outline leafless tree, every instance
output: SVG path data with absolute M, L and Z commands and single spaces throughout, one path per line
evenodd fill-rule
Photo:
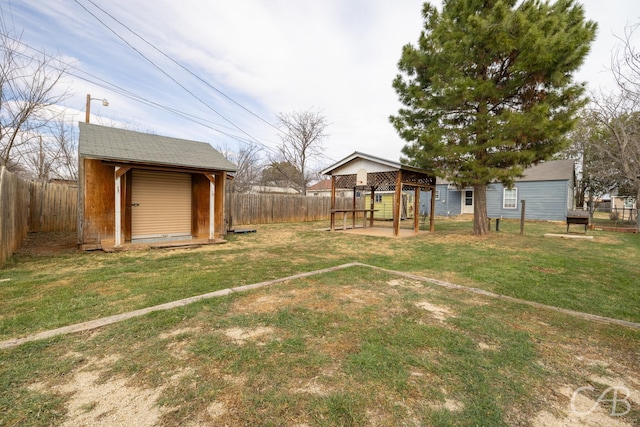
M 271 163 L 288 163 L 294 166 L 297 171 L 289 180 L 300 193 L 304 194 L 308 183 L 314 175 L 310 167 L 312 161 L 321 158 L 323 146 L 322 142 L 326 136 L 327 120 L 317 109 L 290 113 L 279 113 L 277 117 L 282 130 L 281 139 L 282 143 L 279 148 L 278 158 L 272 159 Z
M 603 131 L 595 147 L 601 157 L 611 162 L 612 169 L 620 174 L 620 179 L 630 188 L 634 190 L 636 203 L 640 204 L 640 99 L 627 91 L 620 92 L 608 95 L 603 95 L 592 100 L 591 115 Z M 640 218 L 638 218 L 637 225 L 640 232 Z
M 625 92 L 627 97 L 636 98 L 640 98 L 640 53 L 637 49 L 637 42 L 633 42 L 633 38 L 637 36 L 637 32 L 640 27 L 640 23 L 633 25 L 629 25 L 625 27 L 623 36 L 617 37 L 620 42 L 618 46 L 613 52 L 611 60 L 611 69 L 618 86 L 622 92 Z
M 29 144 L 39 144 L 39 137 L 51 121 L 57 119 L 61 113 L 55 106 L 63 101 L 67 96 L 66 90 L 61 88 L 61 80 L 66 71 L 66 66 L 56 59 L 45 54 L 35 56 L 29 53 L 19 40 L 2 33 L 0 39 L 2 54 L 0 61 L 0 164 L 9 167 L 20 164 L 19 147 Z
M 30 138 L 31 143 L 19 146 L 20 163 L 26 167 L 30 178 L 42 181 L 47 181 L 51 179 L 77 180 L 77 137 L 75 129 L 71 123 L 60 120 L 50 122 L 47 130 L 34 138 Z
M 262 163 L 261 154 L 262 150 L 258 145 L 249 143 L 236 150 L 231 150 L 227 144 L 222 147 L 217 147 L 224 157 L 236 165 L 237 169 L 233 179 L 227 186 L 230 191 L 240 193 L 249 192 L 253 186 L 259 183 L 261 175 Z

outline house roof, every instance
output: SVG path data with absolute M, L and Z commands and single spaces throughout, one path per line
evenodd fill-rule
M 388 160 L 375 156 L 359 152 L 356 151 L 338 162 L 322 171 L 321 174 L 328 175 L 333 175 L 333 171 L 334 173 L 344 166 L 354 161 L 361 159 L 367 160 L 371 162 L 376 163 L 389 170 L 390 171 L 402 170 L 415 172 L 430 175 L 430 172 L 426 170 L 406 165 L 396 162 Z
M 80 122 L 79 151 L 80 156 L 116 161 L 126 163 L 143 163 L 147 164 L 233 172 L 237 169 L 235 165 L 226 159 L 222 154 L 207 143 L 175 138 L 156 135 Z
M 308 191 L 317 191 L 328 190 L 330 191 L 332 186 L 331 181 L 332 180 L 324 179 L 326 180 L 322 180 L 315 184 L 307 188 Z
M 515 180 L 517 182 L 548 181 L 559 181 L 563 180 L 572 181 L 574 180 L 575 166 L 574 160 L 570 159 L 568 160 L 555 160 L 542 162 L 538 164 L 525 169 L 524 176 Z M 449 184 L 452 182 L 445 179 L 437 178 L 437 184 Z
M 555 160 L 542 162 L 525 170 L 524 177 L 517 179 L 517 181 L 543 181 L 566 180 L 573 180 L 575 167 L 574 160 L 571 159 L 567 160 Z

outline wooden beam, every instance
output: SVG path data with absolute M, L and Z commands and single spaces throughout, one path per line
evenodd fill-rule
M 231 179 L 234 178 L 230 176 L 227 171 L 188 167 L 172 166 L 162 166 L 144 163 L 126 162 L 117 162 L 102 160 L 101 163 L 107 166 L 117 166 L 123 168 L 131 168 L 147 170 L 170 172 L 193 173 L 202 173 L 206 174 L 208 173 L 213 174 L 224 173 L 227 179 Z M 100 158 L 95 160 L 101 160 Z
M 396 182 L 395 196 L 394 200 L 393 223 L 393 230 L 394 236 L 399 236 L 400 218 L 402 198 L 402 171 L 398 169 L 397 173 Z
M 133 169 L 129 166 L 127 167 L 116 167 L 115 170 L 115 178 L 117 179 L 121 177 L 125 174 L 130 170 Z
M 372 185 L 371 189 L 370 206 L 371 211 L 370 216 L 370 228 L 373 228 L 374 224 L 374 213 L 373 211 L 375 207 L 375 191 L 376 187 Z
M 334 210 L 336 209 L 336 197 L 335 193 L 336 177 L 332 175 L 331 180 L 331 204 L 330 225 L 330 229 L 332 232 L 335 231 L 335 214 Z
M 414 191 L 414 232 L 419 232 L 419 218 L 420 188 L 415 186 Z
M 356 207 L 356 187 L 354 187 L 353 190 L 352 208 L 354 211 L 352 214 L 352 229 L 355 229 L 356 223 L 356 215 L 355 211 Z
M 435 232 L 435 211 L 436 187 L 432 185 L 431 189 L 430 214 L 430 225 L 429 229 L 431 233 Z
M 410 186 L 414 187 L 425 188 L 429 188 L 432 186 L 429 184 L 425 184 L 407 181 L 403 182 L 402 181 L 402 185 Z
M 225 188 L 226 174 L 227 173 L 223 172 L 215 176 L 214 209 L 214 230 L 214 238 L 223 238 L 225 233 L 224 226 Z

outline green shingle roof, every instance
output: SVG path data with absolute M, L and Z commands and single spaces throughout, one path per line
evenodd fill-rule
M 79 122 L 79 156 L 131 163 L 141 163 L 165 166 L 183 167 L 233 172 L 237 170 L 236 166 L 225 158 L 222 154 L 207 143 L 162 136 Z

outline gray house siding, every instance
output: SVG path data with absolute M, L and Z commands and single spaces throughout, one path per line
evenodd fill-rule
M 435 212 L 436 216 L 446 216 L 459 215 L 461 212 L 461 201 L 462 193 L 456 189 L 450 189 L 447 184 L 440 184 L 435 187 L 439 194 L 439 199 L 435 201 Z M 423 214 L 430 214 L 430 209 L 431 191 L 421 192 L 420 199 L 420 212 Z
M 498 217 L 507 218 L 520 218 L 521 212 L 521 201 L 526 199 L 526 206 L 525 217 L 529 220 L 554 220 L 565 221 L 569 202 L 572 196 L 568 181 L 541 181 L 519 182 L 514 185 L 517 190 L 517 205 L 516 209 L 503 209 L 504 188 L 502 184 L 492 184 L 487 187 L 487 213 L 489 217 L 494 218 Z
M 515 209 L 503 209 L 504 188 L 502 184 L 492 184 L 487 187 L 487 213 L 490 218 L 506 218 L 519 219 L 521 214 L 521 200 L 526 200 L 526 220 L 551 220 L 566 221 L 567 210 L 572 208 L 573 192 L 568 181 L 564 180 L 544 181 L 518 182 L 513 187 L 517 189 L 517 203 Z M 436 205 L 436 216 L 453 216 L 461 214 L 462 192 L 445 184 L 441 184 L 436 187 L 440 194 L 439 199 L 435 201 Z M 431 191 L 420 193 L 420 214 L 430 214 L 430 203 Z

